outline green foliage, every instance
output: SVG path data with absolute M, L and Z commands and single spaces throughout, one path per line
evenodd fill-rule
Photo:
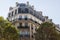
M 0 18 L 0 40 L 18 40 L 19 39 L 19 35 L 17 29 L 8 21 L 3 19 L 5 18 L 1 17 Z
M 60 40 L 60 34 L 57 33 L 54 25 L 52 24 L 54 23 L 50 23 L 47 22 L 43 23 L 42 23 L 38 29 L 35 31 L 37 32 L 35 36 L 36 38 L 34 39 L 39 40 Z M 59 36 L 58 37 L 58 35 L 59 35 Z
M 8 26 L 10 27 L 5 28 L 4 32 L 5 38 L 9 40 L 9 39 L 12 40 L 14 39 L 17 40 L 18 38 L 17 30 L 13 27 Z M 8 39 L 8 37 L 9 37 L 9 38 Z

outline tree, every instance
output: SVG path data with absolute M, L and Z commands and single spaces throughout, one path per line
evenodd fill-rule
M 57 35 L 60 35 L 60 34 L 57 33 L 54 25 L 52 24 L 54 23 L 50 23 L 46 22 L 44 24 L 43 22 L 37 30 L 36 29 L 35 39 L 38 40 L 58 40 L 59 39 L 60 40 L 60 36 Z
M 8 21 L 3 19 L 5 18 L 1 17 L 0 18 L 0 40 L 19 40 L 19 37 L 18 30 L 12 25 L 13 24 Z
M 14 27 L 8 26 L 10 27 L 6 27 L 4 31 L 4 35 L 5 39 L 10 40 L 18 40 L 19 39 L 19 35 L 17 33 L 17 29 L 16 31 L 15 27 Z

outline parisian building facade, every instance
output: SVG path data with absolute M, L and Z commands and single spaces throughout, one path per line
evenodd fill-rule
M 44 16 L 42 15 L 42 11 L 38 11 L 34 10 L 34 6 L 31 6 L 28 1 L 25 5 L 25 3 L 20 3 L 16 2 L 16 6 L 14 7 L 10 7 L 9 10 L 7 19 L 11 22 L 13 22 L 11 23 L 15 25 L 15 26 L 20 32 L 19 31 L 20 36 L 20 40 L 35 40 L 35 39 L 34 33 L 36 33 L 36 29 L 40 26 L 41 23 L 46 22 L 52 22 L 52 19 L 48 19 L 48 16 Z

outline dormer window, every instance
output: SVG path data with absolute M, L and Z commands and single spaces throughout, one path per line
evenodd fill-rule
M 27 5 L 23 3 L 19 4 L 18 2 L 17 6 L 24 7 Z
M 20 7 L 22 7 L 26 6 L 26 5 L 22 3 L 21 2 Z

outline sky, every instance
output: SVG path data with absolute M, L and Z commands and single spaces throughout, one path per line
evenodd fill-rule
M 31 5 L 34 5 L 34 9 L 38 11 L 42 11 L 44 13 L 41 13 L 45 16 L 48 16 L 50 20 L 51 18 L 52 20 L 55 24 L 60 24 L 60 0 L 4 0 L 0 0 L 0 16 L 4 16 L 2 17 L 7 18 L 9 10 L 9 8 L 10 6 L 15 7 L 16 2 L 23 3 L 27 3 L 25 2 L 29 1 L 30 6 Z

